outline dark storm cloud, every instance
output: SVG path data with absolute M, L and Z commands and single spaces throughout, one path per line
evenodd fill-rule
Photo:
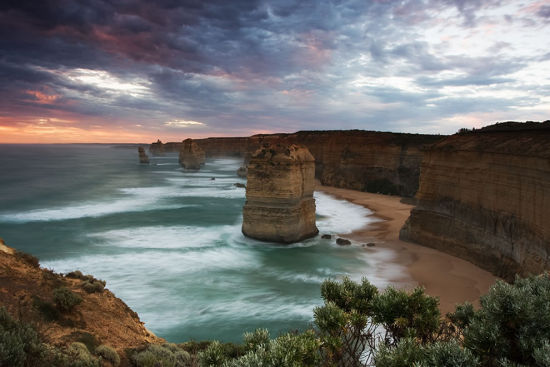
M 512 75 L 535 63 L 547 61 L 547 55 L 522 55 L 515 39 L 500 39 L 482 47 L 472 42 L 474 54 L 456 47 L 457 42 L 467 43 L 470 36 L 483 41 L 476 33 L 498 21 L 523 24 L 528 20 L 540 27 L 548 17 L 548 5 L 534 8 L 539 21 L 533 21 L 530 12 L 491 15 L 491 9 L 502 5 L 497 1 L 465 0 L 388 1 L 362 0 L 303 1 L 217 0 L 210 1 L 70 0 L 21 1 L 5 0 L 0 3 L 0 116 L 14 116 L 22 112 L 38 117 L 64 113 L 93 118 L 138 121 L 157 127 L 170 119 L 201 120 L 218 133 L 233 126 L 251 130 L 255 128 L 270 130 L 310 128 L 331 128 L 335 120 L 350 128 L 409 127 L 413 118 L 422 122 L 463 112 L 494 111 L 471 99 L 446 98 L 443 88 L 463 87 L 490 88 L 519 82 Z M 504 110 L 511 106 L 510 99 L 485 100 Z M 452 27 L 458 36 L 449 31 L 445 38 L 439 34 Z

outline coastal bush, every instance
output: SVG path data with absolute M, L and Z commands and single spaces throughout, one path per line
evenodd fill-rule
M 486 295 L 482 296 L 480 300 L 481 308 L 473 313 L 467 326 L 464 330 L 464 346 L 480 357 L 483 365 L 495 365 L 500 361 L 508 361 L 515 364 L 534 365 L 540 361 L 544 350 L 549 350 L 548 343 L 550 339 L 550 274 L 547 273 L 539 276 L 534 276 L 522 279 L 518 277 L 512 285 L 503 281 L 497 281 Z
M 104 280 L 97 279 L 91 275 L 84 275 L 80 270 L 76 270 L 66 274 L 66 277 L 76 279 L 82 280 L 81 287 L 88 293 L 99 293 L 103 291 L 106 284 Z
M 269 335 L 266 329 L 260 329 L 252 333 L 247 333 L 244 335 L 245 343 L 249 349 L 246 354 L 237 358 L 230 359 L 225 355 L 225 362 L 219 364 L 221 359 L 217 357 L 220 349 L 216 350 L 215 359 L 206 360 L 200 358 L 200 367 L 213 366 L 234 367 L 260 366 L 265 367 L 292 367 L 297 366 L 312 367 L 321 365 L 320 341 L 313 329 L 302 333 L 287 333 L 273 340 L 269 340 Z
M 33 295 L 33 305 L 42 315 L 47 321 L 60 321 L 61 315 L 59 309 L 53 304 L 49 302 L 43 300 Z
M 247 351 L 255 350 L 259 347 L 265 347 L 269 344 L 270 340 L 270 335 L 268 329 L 257 329 L 253 332 L 245 332 L 243 335 L 244 344 Z
M 437 298 L 426 295 L 423 288 L 417 287 L 410 293 L 401 290 L 397 290 L 392 287 L 388 287 L 384 293 L 378 295 L 373 302 L 373 321 L 382 325 L 385 330 L 390 334 L 394 342 L 398 342 L 401 338 L 409 336 L 418 338 L 423 342 L 430 340 L 439 327 L 440 323 L 439 301 Z
M 100 367 L 100 361 L 93 356 L 91 354 L 85 344 L 79 342 L 75 342 L 70 344 L 66 351 L 68 356 L 68 367 Z
M 104 281 L 94 280 L 92 281 L 86 280 L 82 282 L 81 287 L 88 293 L 99 293 L 103 292 L 105 286 L 105 282 Z
M 30 254 L 17 250 L 15 252 L 15 257 L 20 260 L 31 266 L 35 268 L 39 268 L 40 266 L 39 259 L 36 257 Z
M 34 329 L 30 326 L 14 319 L 7 311 L 4 307 L 0 307 L 0 366 L 8 366 L 19 367 L 36 365 L 42 352 L 42 345 L 38 335 Z
M 74 307 L 82 302 L 82 297 L 65 287 L 60 287 L 55 289 L 54 289 L 53 293 L 54 297 L 54 301 L 58 309 L 62 312 L 71 312 L 74 308 Z
M 407 367 L 411 366 L 434 367 L 474 367 L 478 366 L 478 359 L 474 356 L 472 352 L 461 347 L 458 341 L 442 342 L 437 342 L 424 345 L 419 343 L 413 338 L 404 338 L 399 341 L 396 346 L 382 345 L 375 355 L 375 365 L 378 367 Z
M 99 345 L 95 350 L 95 354 L 99 356 L 104 360 L 110 362 L 112 366 L 117 367 L 120 365 L 120 357 L 116 351 L 112 348 L 110 346 L 104 345 Z
M 329 280 L 322 283 L 321 294 L 325 304 L 314 309 L 314 318 L 323 342 L 323 354 L 325 359 L 337 364 L 350 365 L 361 365 L 362 361 L 371 361 L 376 350 L 380 344 L 391 346 L 397 344 L 402 338 L 409 337 L 416 338 L 422 343 L 429 341 L 440 326 L 439 320 L 438 299 L 425 294 L 422 288 L 417 288 L 410 293 L 389 287 L 383 293 L 379 293 L 377 288 L 366 280 L 362 279 L 361 283 L 355 283 L 346 277 L 340 282 Z
M 191 366 L 192 359 L 189 353 L 176 345 L 170 343 L 166 343 L 161 345 L 155 344 L 150 344 L 143 350 L 133 355 L 131 359 L 133 364 L 137 367 L 184 367 Z
M 223 345 L 218 341 L 214 341 L 204 350 L 199 352 L 198 357 L 199 363 L 201 367 L 217 367 L 222 366 L 227 359 L 228 359 L 224 351 Z

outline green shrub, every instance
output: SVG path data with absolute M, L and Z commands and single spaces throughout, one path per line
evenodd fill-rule
M 169 343 L 161 345 L 155 344 L 150 344 L 143 350 L 133 355 L 131 360 L 136 367 L 185 367 L 191 365 L 191 357 L 189 353 L 176 345 Z
M 14 367 L 38 365 L 38 361 L 42 352 L 42 346 L 38 335 L 34 329 L 28 325 L 14 319 L 9 314 L 4 307 L 0 307 L 0 366 L 9 366 Z
M 420 338 L 424 342 L 431 338 L 434 333 L 438 330 L 440 323 L 439 299 L 426 295 L 421 287 L 416 288 L 410 293 L 401 290 L 397 290 L 392 287 L 388 287 L 385 292 L 379 295 L 374 301 L 374 307 L 373 318 L 374 322 L 381 324 L 386 330 L 390 332 L 393 339 L 397 341 L 404 337 L 411 336 Z
M 75 271 L 70 272 L 66 274 L 66 277 L 70 278 L 79 279 L 85 279 L 85 277 L 83 273 L 79 270 L 75 270 Z
M 227 361 L 223 364 L 223 367 L 275 367 L 273 364 L 269 354 L 264 346 L 259 346 L 254 350 L 249 352 L 243 356 L 239 358 L 234 359 Z
M 480 357 L 483 364 L 494 365 L 499 361 L 507 361 L 511 363 L 529 365 L 536 365 L 537 359 L 541 360 L 541 351 L 548 348 L 546 342 L 550 340 L 550 275 L 547 273 L 542 275 L 522 279 L 517 277 L 514 284 L 497 281 L 486 295 L 482 296 L 480 300 L 481 307 L 472 317 L 470 322 L 464 331 L 464 346 Z
M 375 356 L 375 365 L 378 367 L 406 367 L 413 366 L 426 359 L 426 351 L 412 338 L 403 338 L 397 345 L 393 346 L 382 344 L 377 352 Z
M 99 345 L 95 350 L 95 354 L 99 356 L 103 359 L 111 363 L 112 366 L 117 367 L 120 365 L 120 357 L 116 351 L 112 348 L 110 346 L 104 345 Z
M 69 362 L 68 367 L 99 367 L 101 362 L 91 355 L 87 347 L 83 343 L 77 342 L 73 342 L 67 349 L 67 353 L 69 357 Z
M 291 367 L 295 366 L 312 367 L 319 366 L 321 359 L 320 349 L 321 343 L 312 330 L 297 334 L 290 333 L 280 336 L 270 343 L 269 352 L 269 358 L 274 366 L 278 366 Z
M 270 335 L 268 329 L 256 329 L 253 333 L 248 332 L 244 333 L 243 337 L 246 350 L 248 351 L 252 350 L 256 350 L 258 347 L 262 346 L 267 347 L 270 341 Z
M 423 364 L 428 367 L 437 367 L 441 366 L 450 367 L 475 367 L 479 365 L 478 360 L 470 350 L 462 348 L 457 340 L 453 340 L 449 342 L 437 342 L 426 347 L 426 357 Z
M 17 250 L 15 252 L 15 257 L 29 265 L 35 268 L 39 268 L 40 266 L 39 259 L 36 257 L 30 254 Z
M 201 367 L 216 367 L 221 366 L 227 359 L 226 354 L 225 356 L 223 345 L 218 341 L 213 341 L 204 351 L 199 352 L 198 356 L 199 362 Z
M 99 293 L 103 292 L 105 286 L 105 282 L 94 280 L 92 281 L 86 280 L 82 282 L 81 287 L 88 293 Z
M 42 315 L 47 321 L 59 321 L 61 317 L 60 311 L 56 307 L 55 305 L 49 302 L 44 301 L 36 296 L 33 296 L 33 305 Z
M 65 287 L 60 287 L 53 290 L 54 297 L 54 301 L 58 309 L 62 312 L 71 312 L 74 308 L 74 307 L 82 302 L 82 297 Z

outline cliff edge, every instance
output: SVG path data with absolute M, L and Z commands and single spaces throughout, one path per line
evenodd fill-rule
M 476 132 L 465 132 L 451 136 L 429 148 L 424 154 L 421 166 L 420 185 L 416 197 L 418 202 L 401 231 L 400 238 L 438 249 L 465 259 L 499 276 L 512 280 L 516 273 L 523 275 L 539 273 L 550 268 L 550 129 L 548 124 L 540 124 L 538 129 L 516 127 L 512 129 L 508 126 L 487 128 Z
M 40 267 L 37 259 L 30 255 L 19 252 L 7 246 L 0 239 L 0 304 L 16 319 L 35 326 L 36 330 L 49 344 L 61 347 L 69 345 L 74 342 L 80 342 L 110 345 L 123 357 L 126 349 L 138 348 L 150 343 L 159 343 L 164 341 L 146 329 L 134 311 L 107 289 L 103 289 L 103 282 L 77 272 L 75 276 L 57 274 L 50 270 Z M 82 299 L 70 311 L 60 308 L 60 288 Z M 95 285 L 91 289 L 86 287 L 85 282 Z

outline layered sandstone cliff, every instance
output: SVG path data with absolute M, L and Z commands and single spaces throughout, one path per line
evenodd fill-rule
M 546 269 L 550 269 L 550 129 L 542 126 L 538 131 L 525 130 L 497 131 L 493 128 L 483 131 L 454 135 L 433 146 L 425 153 L 421 168 L 420 185 L 417 195 L 418 206 L 411 211 L 411 215 L 401 232 L 401 239 L 409 240 L 450 253 L 468 260 L 500 276 L 510 279 L 516 274 L 537 274 Z
M 179 161 L 182 167 L 186 169 L 197 170 L 205 163 L 205 153 L 203 149 L 198 146 L 196 142 L 191 139 L 185 139 L 182 143 L 179 154 Z
M 313 196 L 315 182 L 314 175 L 315 165 L 313 157 L 306 148 L 295 145 L 267 144 L 252 155 L 248 168 L 248 178 L 246 190 L 246 203 L 243 209 L 243 223 L 242 230 L 245 235 L 260 240 L 284 243 L 292 243 L 316 235 L 318 230 L 315 224 L 315 202 Z
M 198 139 L 194 140 L 205 152 L 206 156 L 238 156 L 243 157 L 254 152 L 264 144 L 298 144 L 306 147 L 315 158 L 316 178 L 326 185 L 365 191 L 413 197 L 418 188 L 420 165 L 423 147 L 441 140 L 443 136 L 435 135 L 405 134 L 354 130 L 348 131 L 303 131 L 292 134 L 255 135 L 250 137 Z M 179 151 L 182 143 L 165 143 L 160 149 L 156 144 L 151 144 L 151 150 L 166 151 Z

